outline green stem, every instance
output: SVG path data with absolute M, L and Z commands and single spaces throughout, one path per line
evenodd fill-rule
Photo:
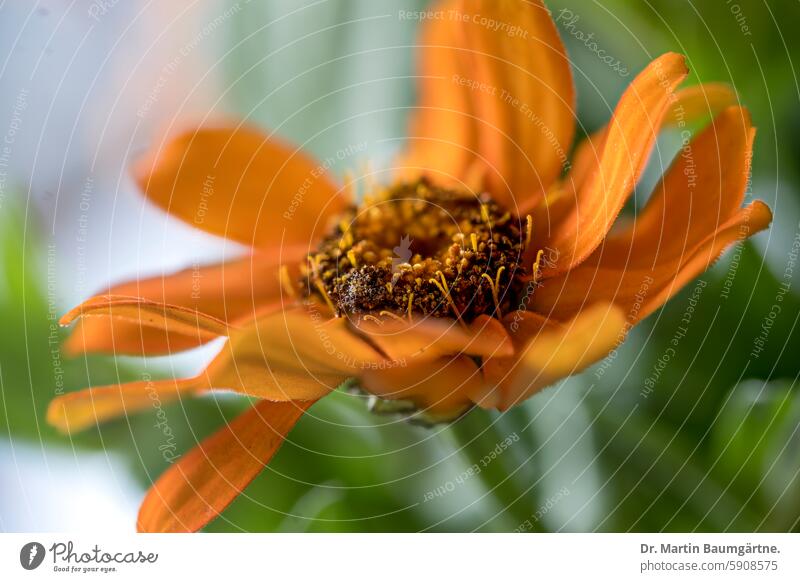
M 509 523 L 502 528 L 513 530 L 522 527 L 523 531 L 540 532 L 546 531 L 542 523 L 533 517 L 536 510 L 535 494 L 526 487 L 521 485 L 510 460 L 513 456 L 506 450 L 523 441 L 509 441 L 511 435 L 500 431 L 497 422 L 486 412 L 476 408 L 452 424 L 448 430 L 461 454 L 467 459 L 471 466 L 476 466 L 479 471 L 476 475 L 490 495 L 497 501 Z

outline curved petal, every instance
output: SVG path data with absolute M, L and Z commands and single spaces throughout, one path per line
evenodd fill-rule
M 231 322 L 253 315 L 266 305 L 280 301 L 279 269 L 283 265 L 294 267 L 295 263 L 305 257 L 308 248 L 302 244 L 281 249 L 275 253 L 258 253 L 241 259 L 219 264 L 196 266 L 167 276 L 156 276 L 112 286 L 104 295 L 137 297 L 150 301 L 178 306 L 197 311 L 227 322 Z M 196 347 L 208 339 L 176 332 L 142 325 L 127 318 L 87 318 L 78 322 L 65 344 L 65 350 L 72 355 L 83 353 L 104 353 L 134 355 L 152 355 L 169 354 Z
M 485 357 L 509 355 L 513 354 L 513 346 L 503 326 L 494 318 L 485 315 L 477 317 L 469 326 L 462 327 L 454 320 L 449 319 L 427 318 L 404 322 L 389 320 L 379 324 L 363 321 L 356 325 L 356 330 L 364 335 L 384 353 L 396 361 L 422 362 L 437 359 L 444 356 L 461 353 L 477 357 Z
M 142 381 L 119 385 L 91 388 L 70 393 L 60 396 L 50 402 L 47 413 L 47 422 L 65 434 L 72 434 L 109 420 L 173 402 L 202 388 L 202 384 L 195 379 L 189 380 L 172 380 Z
M 569 273 L 545 281 L 531 300 L 532 308 L 560 319 L 567 318 L 584 304 L 596 301 L 612 301 L 626 307 L 636 307 L 638 320 L 661 304 L 653 302 L 663 288 L 679 288 L 689 280 L 679 281 L 696 256 L 706 256 L 706 265 L 693 271 L 699 273 L 706 269 L 730 242 L 754 234 L 768 225 L 771 218 L 768 208 L 759 203 L 745 210 L 740 209 L 746 190 L 754 133 L 747 110 L 732 106 L 721 113 L 713 123 L 682 149 L 641 213 L 631 225 L 609 235 L 603 245 L 581 265 Z M 649 309 L 643 310 L 641 305 L 644 295 L 648 298 Z M 737 228 L 746 222 L 747 227 L 740 232 Z
M 74 432 L 104 421 L 150 408 L 156 399 L 164 404 L 184 396 L 212 390 L 230 390 L 244 395 L 275 401 L 306 401 L 319 399 L 365 368 L 377 368 L 385 359 L 350 332 L 343 320 L 319 321 L 304 309 L 292 309 L 284 313 L 278 306 L 241 329 L 230 329 L 230 338 L 203 372 L 195 377 L 187 379 L 138 382 L 86 389 L 58 397 L 51 402 L 47 420 L 62 431 Z
M 684 88 L 676 92 L 676 98 L 675 102 L 668 112 L 664 121 L 667 125 L 679 127 L 687 123 L 691 123 L 704 118 L 715 117 L 726 108 L 737 104 L 738 98 L 733 88 L 729 84 L 712 82 L 699 84 Z
M 408 163 L 417 165 L 435 181 L 441 173 L 468 181 L 468 173 L 485 175 L 487 188 L 497 200 L 513 211 L 530 198 L 539 198 L 560 174 L 574 135 L 574 89 L 568 59 L 550 14 L 540 0 L 525 2 L 500 2 L 484 0 L 442 1 L 431 10 L 443 16 L 426 23 L 421 58 L 420 108 L 412 119 Z
M 182 134 L 161 144 L 134 166 L 135 178 L 149 199 L 162 208 L 191 225 L 211 233 L 255 247 L 273 247 L 283 244 L 308 244 L 325 231 L 327 219 L 341 211 L 346 200 L 323 165 L 314 161 L 296 148 L 246 125 L 237 127 L 199 128 Z
M 710 267 L 728 246 L 737 240 L 746 238 L 766 228 L 772 220 L 771 211 L 763 202 L 757 201 L 736 214 L 693 248 L 678 254 L 664 254 L 652 264 L 645 265 L 638 261 L 636 265 L 621 267 L 588 264 L 580 266 L 564 276 L 546 281 L 535 293 L 531 302 L 531 308 L 557 319 L 566 319 L 585 306 L 597 302 L 612 301 L 621 307 L 628 310 L 631 323 L 635 323 L 650 314 L 688 283 Z
M 624 312 L 615 306 L 598 304 L 587 309 L 565 324 L 556 324 L 534 314 L 525 315 L 519 329 L 519 336 L 514 332 L 508 316 L 505 321 L 515 343 L 519 345 L 519 353 L 512 358 L 494 358 L 484 364 L 484 371 L 487 383 L 483 390 L 474 395 L 475 403 L 482 407 L 505 410 L 519 403 L 560 379 L 577 373 L 604 357 L 617 345 L 623 341 L 629 328 Z
M 362 369 L 384 365 L 388 358 L 378 352 L 349 329 L 346 320 L 332 317 L 313 306 L 303 306 L 282 311 L 278 310 L 259 317 L 251 323 L 231 333 L 230 340 L 209 367 L 208 372 L 217 388 L 229 388 L 249 395 L 276 401 L 317 399 L 336 388 L 347 379 L 358 375 Z
M 543 267 L 542 276 L 546 278 L 565 272 L 586 259 L 603 240 L 642 173 L 664 117 L 674 97 L 674 90 L 687 74 L 684 58 L 676 53 L 668 53 L 655 60 L 635 79 L 622 96 L 606 131 L 599 164 L 587 176 L 576 196 L 562 196 L 538 214 L 533 247 L 555 249 L 559 257 L 557 263 Z
M 278 450 L 294 425 L 313 403 L 281 403 L 262 401 L 201 443 L 168 469 L 154 484 L 148 492 L 141 506 L 136 527 L 141 532 L 196 532 L 214 519 L 230 504 L 265 467 Z
M 642 211 L 630 225 L 610 234 L 602 246 L 588 261 L 594 263 L 621 267 L 633 260 L 651 264 L 661 255 L 689 250 L 740 210 L 745 195 L 755 133 L 748 110 L 740 107 L 731 107 L 724 111 L 690 143 L 685 144 L 655 190 Z
M 435 413 L 449 414 L 463 410 L 471 405 L 471 395 L 479 391 L 483 384 L 481 372 L 474 360 L 463 355 L 437 358 L 428 362 L 364 372 L 360 378 L 361 386 L 370 393 L 388 400 L 410 400 L 423 410 Z
M 737 102 L 737 95 L 729 85 L 721 83 L 704 83 L 681 89 L 675 92 L 675 98 L 663 120 L 663 125 L 659 130 L 671 127 L 681 127 L 707 117 L 714 117 Z M 567 190 L 573 196 L 578 192 L 594 169 L 599 165 L 608 127 L 603 127 L 580 142 L 576 148 L 570 165 L 570 169 L 559 186 L 558 190 Z M 546 219 L 546 208 L 542 216 Z
M 660 307 L 686 285 L 710 268 L 728 247 L 737 240 L 743 240 L 767 228 L 772 220 L 772 213 L 768 206 L 760 201 L 756 201 L 741 210 L 721 228 L 696 247 L 695 252 L 674 271 L 669 267 L 662 266 L 662 271 L 672 275 L 646 298 L 636 319 L 642 319 Z
M 103 295 L 94 297 L 70 311 L 61 318 L 60 325 L 67 326 L 79 318 L 92 318 L 96 317 L 118 319 L 133 322 L 140 326 L 152 327 L 192 336 L 196 335 L 201 338 L 211 339 L 228 334 L 228 326 L 225 322 L 213 317 L 185 307 L 159 303 L 142 298 L 110 295 Z

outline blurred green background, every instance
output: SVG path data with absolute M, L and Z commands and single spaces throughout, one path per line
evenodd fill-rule
M 425 430 L 368 413 L 362 400 L 342 392 L 323 400 L 300 423 L 273 463 L 208 531 L 797 531 L 800 527 L 800 399 L 796 396 L 800 349 L 798 271 L 790 251 L 800 232 L 800 93 L 795 68 L 800 42 L 790 29 L 800 16 L 797 0 L 723 2 L 574 0 L 549 2 L 574 65 L 582 134 L 602 126 L 627 83 L 655 56 L 671 49 L 687 55 L 694 81 L 724 81 L 733 85 L 758 126 L 750 195 L 767 201 L 777 215 L 772 230 L 734 248 L 708 273 L 635 329 L 615 358 L 547 390 L 505 415 L 474 411 L 454 425 Z M 167 465 L 160 453 L 155 411 L 115 422 L 75 438 L 61 437 L 42 421 L 47 402 L 60 391 L 136 378 L 143 368 L 166 376 L 176 372 L 167 362 L 101 358 L 60 360 L 54 318 L 94 288 L 75 289 L 67 269 L 57 265 L 74 239 L 75 223 L 37 183 L 37 164 L 15 174 L 40 149 L 19 145 L 0 198 L 0 397 L 0 481 L 15 492 L 43 489 L 55 508 L 84 499 L 80 514 L 56 521 L 7 498 L 0 503 L 0 528 L 10 531 L 76 527 L 106 506 L 91 499 L 108 486 L 108 503 L 132 530 L 137 502 L 145 488 Z M 181 97 L 204 91 L 211 107 L 268 126 L 324 158 L 356 143 L 364 146 L 355 163 L 385 164 L 401 145 L 409 107 L 414 101 L 413 45 L 418 23 L 398 17 L 399 11 L 423 8 L 427 2 L 283 1 L 208 3 L 193 18 L 183 16 L 189 40 L 200 31 L 204 47 L 196 73 L 168 80 Z M 165 409 L 182 452 L 246 405 L 232 398 L 205 398 Z M 47 115 L 64 91 L 38 101 L 36 75 L 48 75 L 48 44 L 33 42 L 50 29 L 42 23 L 28 44 L 2 45 L 8 59 L 44 60 L 23 85 L 30 88 L 26 118 Z M 157 52 L 143 40 L 172 34 L 172 20 L 153 17 L 138 41 L 127 33 L 125 15 L 107 14 L 107 26 L 119 26 L 120 46 L 104 39 L 108 56 L 143 41 L 142 52 L 164 66 L 182 52 L 174 47 Z M 678 147 L 677 135 L 665 135 L 633 204 L 637 206 Z M 61 177 L 99 172 L 85 156 L 60 157 Z M 103 124 L 108 110 L 81 109 L 71 132 Z M 152 106 L 166 119 L 182 113 L 186 99 L 157 99 Z M 589 46 L 587 36 L 632 73 L 624 76 L 610 69 Z M 133 72 L 105 85 L 111 97 L 127 94 L 137 78 Z M 114 254 L 111 271 L 136 275 L 139 259 Z M 142 120 L 141 98 L 114 110 L 112 116 L 129 118 Z M 76 471 L 87 477 L 74 487 L 95 493 L 78 499 L 66 476 Z M 692 322 L 673 352 L 668 349 L 689 309 Z M 507 438 L 514 442 L 483 467 L 481 460 Z M 40 148 L 48 129 L 36 131 L 22 127 Z M 2 103 L 12 106 L 20 85 L 4 84 L 12 96 Z M 80 205 L 64 188 L 63 207 Z M 21 21 L 26 9 L 0 8 Z M 97 57 L 97 71 L 113 65 Z M 86 2 L 77 17 L 88 23 Z M 760 337 L 764 350 L 753 353 Z

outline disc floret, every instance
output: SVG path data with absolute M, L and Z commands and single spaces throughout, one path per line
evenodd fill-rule
M 310 255 L 303 281 L 306 294 L 320 297 L 330 305 L 337 316 L 381 318 L 421 316 L 452 317 L 469 322 L 482 313 L 500 317 L 522 287 L 527 272 L 521 262 L 528 239 L 526 225 L 487 197 L 436 187 L 424 181 L 388 188 L 366 197 L 362 205 L 350 207 L 331 235 L 323 240 L 316 253 Z

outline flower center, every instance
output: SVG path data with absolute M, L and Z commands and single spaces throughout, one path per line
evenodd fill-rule
M 530 235 L 530 224 L 521 223 L 488 198 L 436 187 L 423 181 L 398 185 L 366 198 L 362 204 L 349 209 L 332 234 L 324 239 L 315 254 L 310 255 L 303 282 L 307 294 L 318 296 L 326 301 L 338 316 L 375 317 L 410 317 L 415 314 L 471 320 L 483 313 L 500 317 L 524 285 L 522 279 L 527 273 L 521 261 Z

